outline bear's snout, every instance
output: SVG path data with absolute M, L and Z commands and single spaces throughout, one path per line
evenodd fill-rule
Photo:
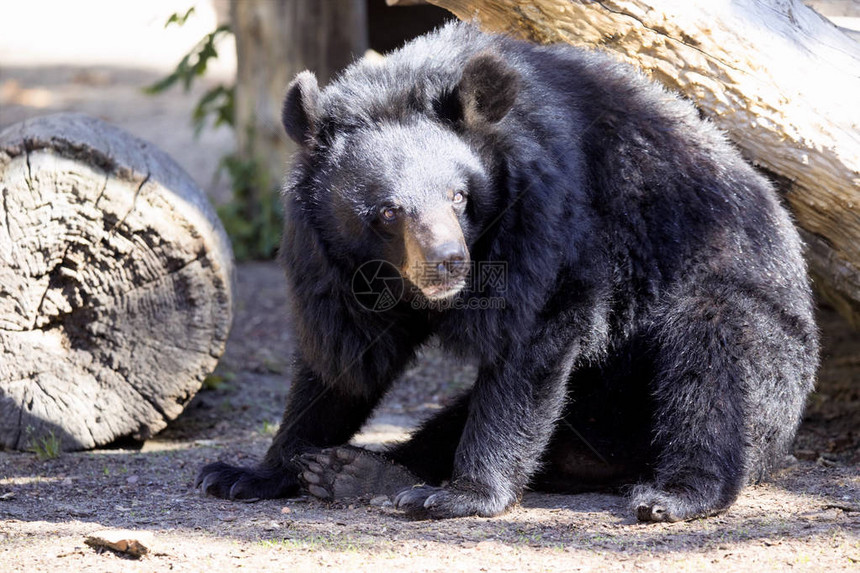
M 406 257 L 403 268 L 404 275 L 428 298 L 432 300 L 448 298 L 454 295 L 462 289 L 469 271 L 470 258 L 461 229 L 455 217 L 442 217 L 433 223 L 412 222 L 408 224 L 405 235 Z
M 435 265 L 435 269 L 441 282 L 449 282 L 464 277 L 468 271 L 468 255 L 463 244 L 458 242 L 451 242 L 442 244 L 433 250 L 430 254 L 427 262 Z

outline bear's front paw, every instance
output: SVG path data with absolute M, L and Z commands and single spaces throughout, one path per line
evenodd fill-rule
M 220 462 L 216 462 L 203 467 L 198 474 L 195 481 L 195 488 L 199 488 L 203 493 L 226 499 L 241 499 L 246 500 L 288 497 L 296 494 L 298 490 L 298 482 L 295 472 L 291 472 L 286 468 L 271 468 L 259 467 L 255 468 L 237 467 Z
M 668 492 L 649 485 L 638 485 L 633 489 L 630 506 L 639 521 L 648 522 L 675 522 L 713 515 L 725 510 L 728 506 L 727 504 L 709 503 L 705 496 L 689 492 L 677 493 Z
M 492 517 L 503 513 L 514 503 L 515 499 L 484 493 L 471 488 L 469 490 L 453 487 L 418 486 L 400 492 L 394 499 L 394 506 L 418 517 L 428 517 L 436 519 L 470 516 Z

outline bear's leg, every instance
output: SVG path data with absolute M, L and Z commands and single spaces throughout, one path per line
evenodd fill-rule
M 767 369 L 762 367 L 766 362 L 785 360 L 779 355 L 756 355 L 760 338 L 770 336 L 767 332 L 756 330 L 756 319 L 748 310 L 752 301 L 739 300 L 727 289 L 718 289 L 710 296 L 691 296 L 678 300 L 665 315 L 656 337 L 659 346 L 652 389 L 654 401 L 652 435 L 656 458 L 653 482 L 638 485 L 632 490 L 631 507 L 640 521 L 676 521 L 716 514 L 728 508 L 735 500 L 746 480 L 749 457 L 748 419 L 761 413 L 748 410 L 748 389 L 765 383 L 760 379 Z
M 549 340 L 505 353 L 505 358 L 500 357 L 482 366 L 472 392 L 461 436 L 454 452 L 450 483 L 443 487 L 432 486 L 414 487 L 403 491 L 393 500 L 396 506 L 409 512 L 439 518 L 473 515 L 488 516 L 498 515 L 515 503 L 539 465 L 541 457 L 564 405 L 567 381 L 578 350 L 579 344 L 565 345 L 563 340 Z M 446 459 L 425 461 L 441 463 L 439 475 L 448 473 Z M 417 453 L 421 451 L 421 443 L 415 440 L 410 447 Z
M 384 386 L 371 396 L 353 395 L 326 386 L 310 369 L 299 364 L 287 400 L 287 404 L 281 425 L 263 461 L 257 467 L 237 467 L 219 462 L 205 466 L 197 476 L 195 485 L 205 493 L 228 499 L 276 498 L 296 495 L 299 487 L 299 466 L 294 463 L 293 458 L 308 450 L 338 445 L 347 442 L 367 419 L 381 396 Z
M 427 420 L 412 435 L 410 439 L 394 447 L 386 453 L 387 457 L 406 468 L 426 483 L 435 484 L 451 479 L 454 465 L 454 458 L 467 420 L 472 392 L 470 390 L 457 398 L 457 400 Z

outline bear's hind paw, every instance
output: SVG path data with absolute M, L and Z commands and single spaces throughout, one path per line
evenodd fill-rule
M 357 447 L 343 446 L 324 450 L 314 453 L 305 453 L 295 458 L 294 462 L 302 468 L 298 478 L 305 489 L 314 496 L 321 499 L 335 499 L 359 497 L 369 494 L 387 495 L 392 496 L 398 492 L 421 481 L 405 468 L 385 458 L 381 455 Z

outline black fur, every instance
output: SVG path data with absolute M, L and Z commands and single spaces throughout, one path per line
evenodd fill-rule
M 303 145 L 285 191 L 286 221 L 282 251 L 292 291 L 298 350 L 296 372 L 282 425 L 263 463 L 255 469 L 208 465 L 197 478 L 204 490 L 226 498 L 292 496 L 298 489 L 294 456 L 310 449 L 345 443 L 359 428 L 423 342 L 435 335 L 452 352 L 476 357 L 481 367 L 473 389 L 388 455 L 431 484 L 400 495 L 398 506 L 439 517 L 499 514 L 516 501 L 526 487 L 572 491 L 621 483 L 633 483 L 632 507 L 641 520 L 678 520 L 726 510 L 745 483 L 764 478 L 790 445 L 817 367 L 818 342 L 800 240 L 772 187 L 688 104 L 606 56 L 562 46 L 541 47 L 485 34 L 466 24 L 451 24 L 390 54 L 383 64 L 358 62 L 321 93 L 306 76 L 293 83 L 285 105 L 284 128 Z M 508 266 L 505 284 L 456 292 L 457 308 L 412 307 L 433 289 L 422 284 L 387 312 L 369 312 L 357 304 L 350 290 L 353 273 L 366 260 L 381 259 L 400 267 L 435 238 L 421 223 L 429 216 L 456 226 L 472 261 L 502 261 Z M 503 300 L 502 308 L 487 309 L 469 302 L 484 297 Z M 450 203 L 452 189 L 465 193 L 463 204 Z M 380 220 L 379 209 L 393 208 L 391 220 Z
M 306 71 L 299 74 L 288 88 L 283 107 L 281 120 L 287 134 L 294 140 L 302 145 L 307 144 L 315 129 L 315 123 L 318 113 L 319 87 L 315 76 L 312 72 Z

